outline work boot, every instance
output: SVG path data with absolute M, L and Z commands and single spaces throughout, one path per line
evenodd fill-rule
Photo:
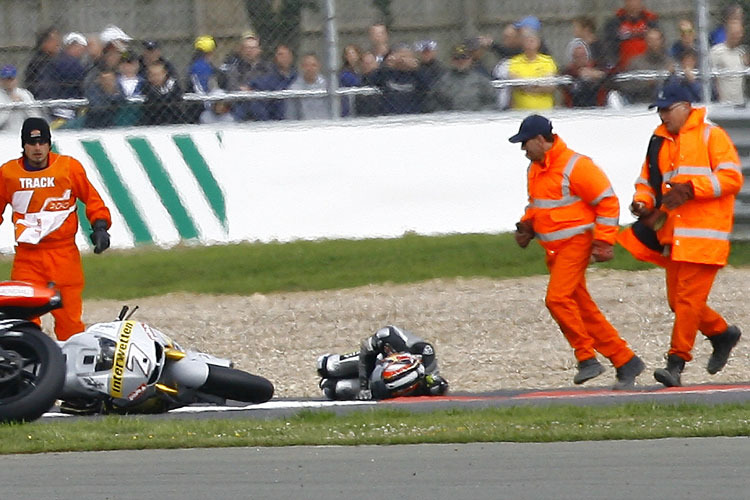
M 617 382 L 613 385 L 613 390 L 629 390 L 634 388 L 636 377 L 642 373 L 645 368 L 645 363 L 635 354 L 628 362 L 616 369 L 616 374 Z
M 581 384 L 599 375 L 605 371 L 605 369 L 595 357 L 579 362 L 577 366 L 578 371 L 574 377 L 573 380 L 575 384 Z
M 731 325 L 723 333 L 708 338 L 713 347 L 713 351 L 709 359 L 707 366 L 707 370 L 709 374 L 715 374 L 722 370 L 726 364 L 731 351 L 741 337 L 741 331 L 737 326 Z
M 681 386 L 681 374 L 685 365 L 685 360 L 674 354 L 670 354 L 667 358 L 667 364 L 666 368 L 661 368 L 654 371 L 654 378 L 667 387 L 677 387 Z

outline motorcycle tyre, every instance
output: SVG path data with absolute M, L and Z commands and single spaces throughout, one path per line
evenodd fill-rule
M 226 399 L 259 404 L 270 400 L 274 393 L 274 387 L 270 381 L 262 377 L 239 370 L 216 365 L 209 364 L 209 373 L 206 381 L 198 390 Z
M 62 351 L 54 341 L 33 324 L 15 326 L 10 332 L 21 333 L 20 337 L 9 337 L 6 332 L 0 335 L 0 345 L 7 350 L 21 350 L 26 358 L 29 354 L 29 350 L 33 351 L 32 355 L 40 365 L 39 372 L 34 381 L 37 387 L 30 391 L 27 389 L 8 398 L 0 398 L 0 422 L 19 422 L 36 420 L 52 407 L 61 393 L 65 378 L 65 363 Z

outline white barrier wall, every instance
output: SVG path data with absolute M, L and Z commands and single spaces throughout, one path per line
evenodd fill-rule
M 204 244 L 227 242 L 333 238 L 397 237 L 408 231 L 421 234 L 511 231 L 526 205 L 525 174 L 528 163 L 519 146 L 506 140 L 518 130 L 523 114 L 470 116 L 434 115 L 409 118 L 360 121 L 247 124 L 215 128 L 192 126 L 91 131 L 53 131 L 54 148 L 79 159 L 113 212 L 112 246 L 122 248 L 151 243 L 169 247 L 183 240 Z M 659 122 L 656 113 L 602 110 L 576 113 L 565 111 L 549 113 L 554 129 L 572 148 L 593 158 L 607 173 L 621 202 L 621 224 L 633 220 L 627 209 L 650 134 Z M 20 139 L 0 135 L 1 161 L 19 156 Z M 0 230 L 0 249 L 9 250 L 13 242 L 8 222 Z M 79 234 L 79 244 L 88 245 L 87 239 Z

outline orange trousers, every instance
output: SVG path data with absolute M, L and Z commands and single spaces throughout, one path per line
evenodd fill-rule
M 545 302 L 552 316 L 558 324 L 563 334 L 573 349 L 577 360 L 581 361 L 595 357 L 595 350 L 608 358 L 616 368 L 625 364 L 634 356 L 633 352 L 601 312 L 591 297 L 586 286 L 585 274 L 590 258 L 592 238 L 590 233 L 575 235 L 554 252 L 547 251 L 546 262 L 550 275 Z
M 671 309 L 675 314 L 669 354 L 674 354 L 689 362 L 692 358 L 691 353 L 698 330 L 708 337 L 723 333 L 728 327 L 727 323 L 722 316 L 708 306 L 707 301 L 716 275 L 721 266 L 686 262 L 670 261 L 666 266 L 666 286 L 668 302 Z
M 81 320 L 82 312 L 82 294 L 84 286 L 84 278 L 80 255 L 75 243 L 68 245 L 52 248 L 37 248 L 24 245 L 17 245 L 11 273 L 11 279 L 29 282 L 44 286 L 53 281 L 60 292 L 63 307 L 52 311 L 55 322 L 55 334 L 58 340 L 66 340 L 73 335 L 84 331 L 85 326 Z M 37 318 L 35 322 L 41 325 L 41 320 Z

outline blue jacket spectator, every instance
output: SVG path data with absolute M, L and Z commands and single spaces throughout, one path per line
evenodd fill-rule
M 117 118 L 121 109 L 126 103 L 126 99 L 120 90 L 117 80 L 116 74 L 111 70 L 105 69 L 98 74 L 97 81 L 87 89 L 86 96 L 89 102 L 89 107 L 85 117 L 85 123 L 87 127 L 98 128 L 115 126 L 117 123 Z
M 255 78 L 250 83 L 251 89 L 262 91 L 275 91 L 288 89 L 297 76 L 297 71 L 293 68 L 294 56 L 290 48 L 285 45 L 279 45 L 275 51 L 274 62 L 269 72 Z M 257 99 L 249 102 L 249 112 L 255 120 L 284 120 L 286 113 L 286 99 Z
M 362 85 L 361 66 L 361 60 L 362 52 L 359 46 L 351 44 L 344 48 L 342 59 L 342 66 L 339 75 L 339 87 L 343 88 L 348 87 L 358 87 Z M 352 96 L 343 96 L 341 99 L 341 116 L 345 117 L 353 114 L 352 105 L 353 101 Z

